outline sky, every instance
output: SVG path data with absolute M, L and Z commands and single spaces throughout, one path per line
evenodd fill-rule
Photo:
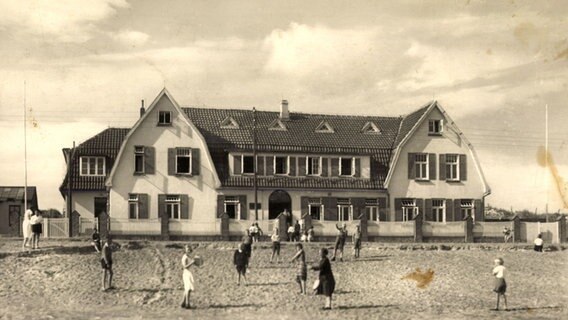
M 61 149 L 78 144 L 108 127 L 131 127 L 137 119 L 141 100 L 149 104 L 165 86 L 182 106 L 242 108 L 277 111 L 281 100 L 288 99 L 292 112 L 397 116 L 408 113 L 432 100 L 437 100 L 473 144 L 492 192 L 486 202 L 494 206 L 543 212 L 548 201 L 549 211 L 567 210 L 568 172 L 568 80 L 568 4 L 559 1 L 243 1 L 57 0 L 0 0 L 0 185 L 24 185 L 24 136 L 27 141 L 28 185 L 38 186 L 40 208 L 63 209 L 64 203 L 58 189 L 64 176 L 65 162 Z M 548 105 L 550 165 L 545 168 L 539 158 L 539 149 L 545 145 L 545 111 Z M 24 135 L 24 108 L 26 112 L 27 135 Z

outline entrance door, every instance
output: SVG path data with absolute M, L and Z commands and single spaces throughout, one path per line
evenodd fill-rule
M 20 235 L 20 231 L 22 223 L 21 214 L 21 206 L 19 205 L 10 205 L 9 208 L 9 217 L 8 225 L 9 227 L 8 234 L 12 236 L 19 237 Z
M 281 190 L 277 190 L 272 193 L 269 197 L 269 219 L 276 219 L 280 213 L 284 212 L 286 209 L 290 214 L 288 221 L 290 224 L 292 219 L 291 214 L 291 199 L 289 195 L 286 191 Z
M 96 219 L 97 223 L 101 220 L 97 219 L 102 212 L 106 213 L 107 211 L 107 198 L 105 197 L 95 197 L 94 200 L 94 218 Z M 100 225 L 97 225 L 97 229 L 101 231 Z

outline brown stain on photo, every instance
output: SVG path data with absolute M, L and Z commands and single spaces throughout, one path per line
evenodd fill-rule
M 410 273 L 403 277 L 402 276 L 402 280 L 413 280 L 417 282 L 417 287 L 421 289 L 423 289 L 427 287 L 433 280 L 434 276 L 434 271 L 431 269 L 426 270 L 428 271 L 422 272 L 420 268 L 416 268 L 416 270 L 415 271 Z
M 553 177 L 557 193 L 561 200 L 564 208 L 568 208 L 568 195 L 565 194 L 564 187 L 564 179 L 560 175 L 551 155 L 549 151 L 547 156 L 547 153 L 544 147 L 540 146 L 537 152 L 537 162 L 539 166 L 548 168 L 550 172 Z

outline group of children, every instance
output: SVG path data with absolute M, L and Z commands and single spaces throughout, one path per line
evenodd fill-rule
M 43 219 L 41 211 L 37 210 L 35 211 L 33 207 L 25 211 L 24 218 L 22 223 L 23 237 L 24 237 L 22 246 L 22 250 L 25 251 L 27 247 L 32 246 L 32 249 L 39 249 L 39 243 L 40 239 L 43 229 Z

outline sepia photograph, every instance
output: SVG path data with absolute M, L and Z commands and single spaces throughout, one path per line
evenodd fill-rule
M 501 0 L 352 0 L 275 1 L 255 0 L 0 0 L 0 320 L 39 319 L 332 319 L 568 319 L 568 3 L 561 1 Z

